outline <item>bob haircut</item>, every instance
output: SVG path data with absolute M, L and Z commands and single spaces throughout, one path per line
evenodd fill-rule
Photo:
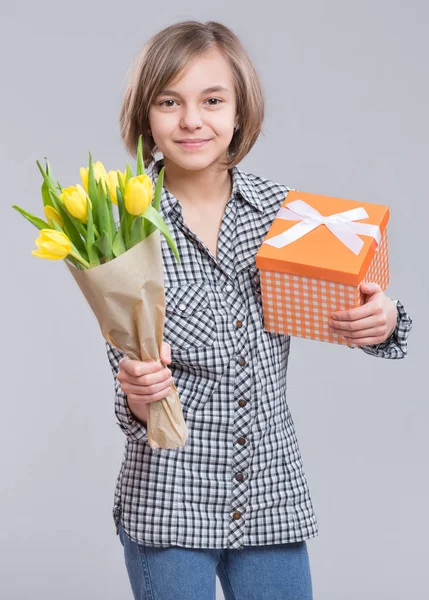
M 214 47 L 221 51 L 228 60 L 232 69 L 235 86 L 238 127 L 235 131 L 227 152 L 228 159 L 221 165 L 230 170 L 247 155 L 260 134 L 264 117 L 264 96 L 260 80 L 250 58 L 238 38 L 230 29 L 218 22 L 210 21 L 203 23 L 196 20 L 187 20 L 167 27 L 158 32 L 142 46 L 127 73 L 127 83 L 119 118 L 121 136 L 128 152 L 135 158 L 137 153 L 138 137 L 142 134 L 143 150 L 143 160 L 146 168 L 154 160 L 157 147 L 149 133 L 150 127 L 148 116 L 149 108 L 161 91 L 174 79 L 185 70 L 189 60 L 206 52 Z

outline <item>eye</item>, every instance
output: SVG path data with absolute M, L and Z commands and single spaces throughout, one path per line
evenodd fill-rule
M 217 98 L 210 98 L 209 100 L 208 98 L 208 102 L 210 100 L 215 100 L 217 104 L 209 104 L 212 106 L 217 106 L 218 104 L 223 102 L 223 101 Z
M 174 100 L 164 100 L 166 101 L 162 101 L 160 104 L 161 107 L 163 105 L 167 102 L 177 102 Z
M 209 98 L 209 99 L 205 101 L 210 103 L 208 104 L 211 106 L 216 106 L 223 102 L 224 101 L 218 98 Z M 159 103 L 160 106 L 166 105 L 164 106 L 168 107 L 172 107 L 172 105 L 167 105 L 167 103 L 171 102 L 173 103 L 177 101 L 171 99 L 169 100 L 165 100 Z M 210 102 L 212 101 L 216 102 L 214 103 Z

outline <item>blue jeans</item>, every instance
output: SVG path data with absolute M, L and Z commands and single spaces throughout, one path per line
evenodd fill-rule
M 262 546 L 245 546 L 243 550 L 231 549 L 194 549 L 175 546 L 162 548 L 142 545 L 131 540 L 124 531 L 121 522 L 119 528 L 119 537 L 124 549 L 125 561 L 133 594 L 136 600 L 216 600 L 216 574 L 219 578 L 226 600 L 312 600 L 312 585 L 306 541 Z

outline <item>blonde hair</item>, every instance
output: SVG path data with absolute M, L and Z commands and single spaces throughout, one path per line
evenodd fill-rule
M 138 139 L 142 133 L 143 151 L 143 160 L 146 167 L 153 161 L 157 148 L 153 139 L 149 134 L 149 107 L 162 90 L 180 73 L 184 70 L 189 60 L 206 52 L 214 47 L 220 50 L 229 61 L 234 76 L 238 123 L 239 128 L 235 130 L 228 151 L 228 159 L 222 166 L 230 169 L 240 162 L 248 153 L 255 143 L 261 131 L 264 117 L 264 96 L 260 80 L 251 60 L 237 36 L 227 27 L 218 22 L 210 21 L 204 23 L 194 20 L 188 20 L 166 27 L 157 33 L 143 45 L 133 62 L 127 74 L 128 79 L 119 118 L 121 136 L 129 153 L 136 158 Z

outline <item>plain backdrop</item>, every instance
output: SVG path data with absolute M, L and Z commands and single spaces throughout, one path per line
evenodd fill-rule
M 262 135 L 239 167 L 300 190 L 388 205 L 391 209 L 389 228 L 391 283 L 386 294 L 402 301 L 414 322 L 406 360 L 382 360 L 342 346 L 292 338 L 288 378 L 288 400 L 293 415 L 321 534 L 308 542 L 315 600 L 353 600 L 423 598 L 428 590 L 428 390 L 428 252 L 427 248 L 428 196 L 428 5 L 424 0 L 403 2 L 389 0 L 273 2 L 265 1 L 262 5 L 219 0 L 211 5 L 195 1 L 153 3 L 28 1 L 4 4 L 0 7 L 2 224 L 1 249 L 2 272 L 1 493 L 0 597 L 5 600 L 115 600 L 132 598 L 119 538 L 115 534 L 111 513 L 114 488 L 123 454 L 124 438 L 113 412 L 113 379 L 98 324 L 64 264 L 31 257 L 37 230 L 10 207 L 15 203 L 42 217 L 41 177 L 35 162 L 49 158 L 56 178 L 64 186 L 79 183 L 79 167 L 87 165 L 88 151 L 109 170 L 136 164 L 121 143 L 118 121 L 127 69 L 141 45 L 160 28 L 185 19 L 218 20 L 237 32 L 260 74 L 266 98 L 266 116 Z M 224 598 L 218 581 L 218 599 Z

